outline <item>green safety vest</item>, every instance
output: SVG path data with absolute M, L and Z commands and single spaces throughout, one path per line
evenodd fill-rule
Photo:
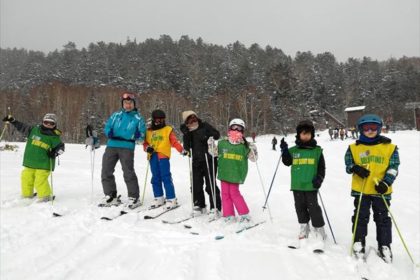
M 237 183 L 242 184 L 245 180 L 247 175 L 248 169 L 248 154 L 250 150 L 243 144 L 232 144 L 227 140 L 220 140 L 218 143 L 218 179 L 224 181 L 232 183 Z
M 48 150 L 52 149 L 62 142 L 60 138 L 61 132 L 58 130 L 53 130 L 53 135 L 42 134 L 39 126 L 35 126 L 31 131 L 28 137 L 25 149 L 23 162 L 23 166 L 36 169 L 54 170 L 55 163 L 55 159 L 50 159 L 47 154 Z
M 313 178 L 316 176 L 317 172 L 319 159 L 323 150 L 318 146 L 312 149 L 303 149 L 295 146 L 291 148 L 290 147 L 289 151 L 292 157 L 293 161 L 291 169 L 291 190 L 306 191 L 312 191 L 317 190 L 313 187 L 312 182 Z

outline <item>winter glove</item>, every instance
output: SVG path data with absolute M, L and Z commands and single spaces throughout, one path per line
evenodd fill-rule
M 256 162 L 258 159 L 258 153 L 256 145 L 254 143 L 250 143 L 249 145 L 250 151 L 248 155 L 248 157 L 251 161 Z
M 64 143 L 61 143 L 53 149 L 48 150 L 47 153 L 48 157 L 53 158 L 54 158 L 64 153 L 65 147 Z
M 360 177 L 364 179 L 365 178 L 366 178 L 370 175 L 370 171 L 367 169 L 363 167 L 358 165 L 354 165 L 350 170 L 351 172 L 356 174 Z
M 375 185 L 375 190 L 380 194 L 385 194 L 388 190 L 389 186 L 386 182 L 382 180 L 383 181 L 381 181 Z
M 141 134 L 137 129 L 134 135 L 134 138 L 137 139 L 139 139 L 141 136 Z
M 319 176 L 317 176 L 313 178 L 312 182 L 313 186 L 315 189 L 319 189 L 320 188 L 323 181 L 323 179 Z
M 108 138 L 113 138 L 114 134 L 113 135 L 113 130 L 111 129 L 108 134 Z
M 150 154 L 153 154 L 155 151 L 153 147 L 149 146 L 146 148 L 146 152 Z
M 15 118 L 10 115 L 6 115 L 8 116 L 4 117 L 2 121 L 4 122 L 8 122 L 12 123 L 15 122 Z
M 212 136 L 208 138 L 207 142 L 208 146 L 214 146 L 215 142 L 214 138 Z
M 188 151 L 184 150 L 182 150 L 181 155 L 184 156 L 190 156 Z
M 281 151 L 283 152 L 287 150 L 288 150 L 288 145 L 286 141 L 284 140 L 284 136 L 281 140 L 280 145 Z

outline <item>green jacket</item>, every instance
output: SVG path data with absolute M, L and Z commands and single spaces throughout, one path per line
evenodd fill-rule
M 48 151 L 52 150 L 62 143 L 60 137 L 61 131 L 57 129 L 48 129 L 40 125 L 34 126 L 32 127 L 17 121 L 11 123 L 21 132 L 28 134 L 27 141 L 25 148 L 23 163 L 23 166 L 36 169 L 54 170 L 55 164 L 55 158 L 50 158 L 48 155 Z
M 318 146 L 312 149 L 303 149 L 296 146 L 289 149 L 289 153 L 291 154 L 293 160 L 291 170 L 291 190 L 304 191 L 312 191 L 316 190 L 313 186 L 312 180 L 317 174 L 319 160 L 322 153 L 322 149 Z
M 218 179 L 224 181 L 232 183 L 237 183 L 242 184 L 245 180 L 247 175 L 248 169 L 248 154 L 250 150 L 243 144 L 232 144 L 227 140 L 226 139 L 218 141 Z

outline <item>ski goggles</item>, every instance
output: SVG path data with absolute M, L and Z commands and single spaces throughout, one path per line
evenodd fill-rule
M 132 93 L 123 93 L 122 98 L 124 100 L 131 100 L 135 99 L 135 95 Z
M 43 120 L 43 124 L 46 126 L 55 126 L 55 122 L 51 121 L 49 121 L 45 120 L 44 122 Z
M 379 125 L 375 123 L 367 123 L 362 125 L 362 130 L 365 131 L 377 131 L 379 127 Z
M 245 131 L 244 130 L 244 128 L 242 126 L 234 124 L 235 125 L 230 126 L 230 128 L 228 129 L 241 132 Z

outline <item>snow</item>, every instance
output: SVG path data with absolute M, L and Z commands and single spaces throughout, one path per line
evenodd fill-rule
M 367 106 L 359 106 L 355 107 L 349 107 L 344 110 L 345 112 L 356 111 L 364 110 L 366 107 Z
M 0 151 L 1 242 L 0 279 L 150 279 L 222 280 L 233 279 L 338 279 L 343 280 L 360 279 L 356 269 L 356 263 L 349 255 L 351 239 L 351 218 L 353 211 L 353 200 L 350 196 L 350 176 L 344 172 L 344 154 L 351 139 L 330 141 L 328 133 L 323 131 L 317 139 L 324 150 L 328 174 L 320 191 L 338 243 L 334 246 L 328 226 L 326 230 L 329 235 L 325 255 L 316 255 L 311 252 L 311 240 L 300 249 L 293 250 L 286 247 L 295 241 L 298 229 L 292 194 L 289 190 L 290 170 L 281 163 L 268 201 L 273 219 L 271 223 L 268 210 L 262 211 L 265 198 L 258 174 L 259 168 L 267 193 L 280 153 L 271 150 L 272 135 L 257 137 L 259 155 L 258 166 L 251 162 L 247 180 L 241 187 L 241 191 L 250 208 L 253 221 L 267 220 L 264 224 L 236 235 L 237 224 L 225 226 L 221 220 L 210 223 L 206 223 L 206 217 L 200 217 L 183 223 L 193 226 L 191 230 L 184 228 L 183 224 L 170 225 L 162 223 L 162 219 L 173 220 L 187 216 L 191 210 L 191 204 L 188 159 L 179 155 L 173 150 L 171 166 L 178 199 L 183 206 L 154 220 L 143 220 L 145 212 L 125 215 L 113 221 L 99 220 L 105 210 L 95 206 L 103 196 L 100 179 L 101 161 L 104 146 L 95 151 L 93 196 L 92 200 L 90 151 L 85 149 L 84 145 L 68 144 L 53 177 L 54 191 L 57 197 L 55 203 L 28 203 L 19 199 L 20 191 L 20 174 L 24 148 L 24 143 L 18 143 L 19 151 Z M 399 131 L 388 135 L 399 147 L 401 161 L 400 172 L 395 184 L 391 209 L 415 262 L 420 259 L 420 188 L 420 133 L 412 131 Z M 371 279 L 419 279 L 419 269 L 413 266 L 393 226 L 393 248 L 394 260 L 392 265 L 386 264 L 374 254 L 370 254 L 368 260 Z M 136 151 L 135 162 L 141 193 L 144 186 L 147 162 L 143 151 L 138 147 Z M 120 166 L 115 171 L 119 193 L 126 201 L 126 190 Z M 375 226 L 371 216 L 367 245 L 376 247 Z M 147 182 L 145 200 L 147 206 L 152 200 L 151 185 Z M 225 233 L 225 239 L 215 241 L 215 236 Z M 286 138 L 290 146 L 293 142 L 294 134 Z M 63 214 L 63 217 L 52 217 L 52 211 Z M 199 232 L 193 236 L 190 231 Z

